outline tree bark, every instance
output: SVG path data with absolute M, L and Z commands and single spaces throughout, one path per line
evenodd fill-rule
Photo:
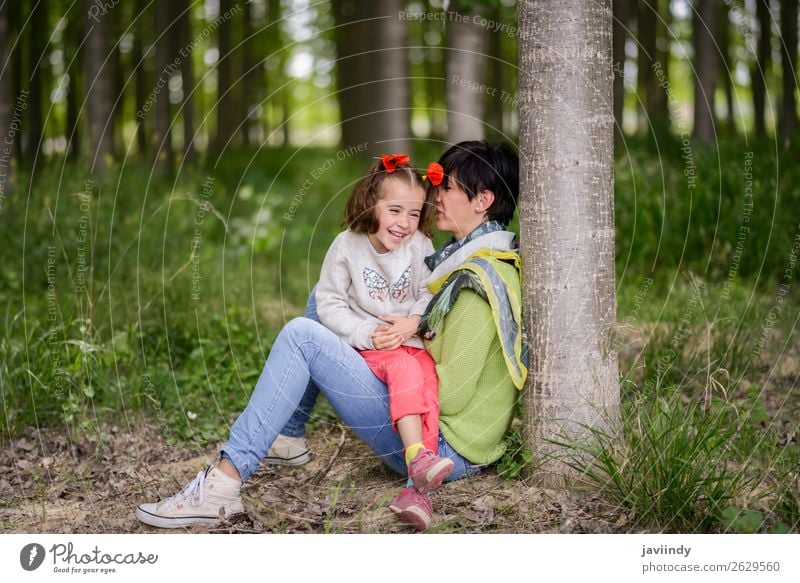
M 486 94 L 472 87 L 485 85 L 486 56 L 488 37 L 486 28 L 474 23 L 470 12 L 447 10 L 445 23 L 448 49 L 446 53 L 446 100 L 448 131 L 448 142 L 453 144 L 466 140 L 480 140 L 485 138 L 484 118 Z
M 242 144 L 247 147 L 258 140 L 260 122 L 256 112 L 261 100 L 260 82 L 263 74 L 263 68 L 256 57 L 256 42 L 257 38 L 254 34 L 255 9 L 253 3 L 247 3 L 243 11 L 243 81 L 243 112 L 245 116 L 242 126 Z
M 530 345 L 530 366 L 524 408 L 524 439 L 540 463 L 534 476 L 545 486 L 556 487 L 578 478 L 565 459 L 577 450 L 553 444 L 566 441 L 585 446 L 594 441 L 593 429 L 616 437 L 619 421 L 619 394 L 617 356 L 613 349 L 616 310 L 614 256 L 613 165 L 614 120 L 611 0 L 567 0 L 555 3 L 545 0 L 524 0 L 518 3 L 520 72 L 519 96 L 520 120 L 521 178 L 520 221 L 523 263 L 526 324 Z
M 797 86 L 796 66 L 797 62 L 798 38 L 798 0 L 781 0 L 780 9 L 782 43 L 781 42 L 783 99 L 781 111 L 781 130 L 780 134 L 784 143 L 792 141 L 798 125 L 797 107 L 795 93 Z
M 625 46 L 627 36 L 629 0 L 613 0 L 613 49 L 614 69 L 613 100 L 614 116 L 618 134 L 623 136 L 623 117 L 625 92 L 624 73 L 626 59 Z
M 365 142 L 368 155 L 408 150 L 410 135 L 410 100 L 408 76 L 408 62 L 405 48 L 407 33 L 406 22 L 400 20 L 399 14 L 404 10 L 404 0 L 388 0 L 378 3 L 367 0 L 334 0 L 333 7 L 336 20 L 337 82 L 343 145 L 352 147 Z
M 772 36 L 771 19 L 768 0 L 756 0 L 756 19 L 758 23 L 758 30 L 757 59 L 751 69 L 751 83 L 753 99 L 755 133 L 757 137 L 762 138 L 766 136 L 765 110 L 766 94 L 766 82 L 771 60 L 771 40 Z
M 181 108 L 183 127 L 183 157 L 186 162 L 190 162 L 195 158 L 194 137 L 195 130 L 194 123 L 194 115 L 193 92 L 195 85 L 193 70 L 193 53 L 191 49 L 192 33 L 190 13 L 192 5 L 186 0 L 181 0 L 175 4 L 177 35 L 179 46 L 185 54 L 177 54 L 181 61 L 180 67 L 182 84 L 183 100 Z
M 107 14 L 94 18 L 89 16 L 94 0 L 85 0 L 86 20 L 86 35 L 84 64 L 87 96 L 86 105 L 88 120 L 90 145 L 92 154 L 91 168 L 102 167 L 105 162 L 113 159 L 115 154 L 114 139 L 114 124 L 113 113 L 114 95 L 113 74 L 110 55 L 110 39 L 111 23 Z
M 714 40 L 718 23 L 717 0 L 698 0 L 693 20 L 694 56 L 694 135 L 697 140 L 704 143 L 712 143 L 715 139 L 714 117 L 715 103 L 714 97 L 718 66 L 718 51 Z

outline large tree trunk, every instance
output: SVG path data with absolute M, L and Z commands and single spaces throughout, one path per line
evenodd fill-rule
M 697 0 L 693 21 L 694 57 L 695 74 L 694 79 L 694 137 L 701 142 L 710 143 L 715 140 L 714 117 L 714 95 L 716 83 L 718 66 L 718 50 L 714 40 L 718 22 L 717 0 Z
M 486 53 L 488 40 L 486 27 L 474 23 L 472 13 L 449 10 L 445 22 L 448 50 L 446 54 L 446 99 L 448 130 L 448 142 L 453 144 L 466 140 L 480 140 L 484 138 L 484 104 L 487 94 L 474 88 L 485 85 Z
M 85 0 L 87 34 L 84 57 L 87 96 L 86 104 L 92 160 L 91 168 L 102 167 L 106 160 L 113 159 L 115 153 L 114 142 L 114 125 L 113 114 L 114 95 L 113 74 L 110 55 L 110 41 L 111 22 L 107 14 L 95 18 L 90 16 L 92 8 L 95 4 L 94 0 Z
M 612 341 L 615 328 L 615 299 L 613 177 L 613 144 L 614 140 L 611 0 L 567 0 L 555 3 L 547 0 L 527 0 L 518 3 L 520 72 L 519 96 L 520 118 L 521 180 L 520 217 L 526 322 L 530 345 L 530 365 L 525 405 L 525 441 L 542 465 L 536 470 L 539 483 L 555 487 L 576 476 L 564 460 L 574 451 L 551 442 L 576 441 L 579 448 L 593 441 L 593 430 L 616 436 L 619 422 L 619 394 L 617 358 Z
M 48 9 L 46 0 L 41 0 L 32 6 L 30 17 L 31 34 L 28 59 L 29 65 L 29 95 L 27 107 L 27 120 L 28 128 L 24 142 L 24 157 L 29 163 L 33 161 L 42 146 L 43 130 L 42 104 L 43 98 L 43 80 L 47 78 L 50 64 L 45 52 L 48 35 Z
M 772 34 L 771 21 L 768 0 L 756 0 L 756 16 L 759 32 L 757 48 L 757 58 L 751 69 L 751 83 L 753 99 L 755 132 L 757 137 L 761 138 L 766 136 L 765 112 L 766 82 L 771 60 L 771 40 Z
M 195 158 L 194 137 L 195 128 L 194 121 L 193 92 L 195 88 L 193 69 L 193 52 L 191 48 L 192 34 L 190 14 L 191 4 L 186 0 L 175 3 L 175 14 L 179 45 L 184 53 L 177 56 L 182 60 L 180 65 L 182 84 L 183 102 L 181 106 L 183 129 L 183 155 L 186 162 L 190 162 Z
M 795 94 L 798 85 L 796 71 L 798 43 L 798 0 L 781 0 L 780 8 L 781 30 L 782 41 L 781 45 L 783 90 L 783 100 L 781 110 L 781 130 L 780 134 L 784 142 L 787 143 L 793 140 L 798 124 L 797 108 Z
M 623 136 L 623 117 L 625 92 L 624 79 L 624 72 L 626 59 L 625 46 L 627 36 L 629 0 L 613 0 L 613 50 L 614 68 L 613 103 L 615 121 L 619 135 Z
M 399 15 L 404 12 L 404 0 L 388 0 L 379 3 L 368 0 L 334 0 L 333 7 L 337 26 L 336 35 L 337 57 L 337 80 L 343 144 L 348 147 L 366 143 L 367 154 L 375 155 L 385 152 L 407 151 L 410 145 L 410 102 L 406 45 L 407 27 Z

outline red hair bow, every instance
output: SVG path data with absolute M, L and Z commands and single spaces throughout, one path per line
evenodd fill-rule
M 432 185 L 437 186 L 442 182 L 444 175 L 444 169 L 439 163 L 435 162 L 431 162 L 429 165 L 425 175 L 426 178 L 429 179 Z
M 389 155 L 383 154 L 381 158 L 384 167 L 387 173 L 391 173 L 395 171 L 397 167 L 409 165 L 410 159 L 408 154 L 395 154 Z

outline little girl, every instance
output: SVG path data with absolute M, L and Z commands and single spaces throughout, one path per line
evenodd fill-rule
M 423 259 L 434 252 L 429 235 L 429 222 L 434 206 L 426 197 L 425 178 L 410 165 L 408 155 L 396 154 L 376 161 L 356 185 L 346 204 L 345 223 L 348 229 L 337 236 L 326 255 L 316 291 L 317 310 L 320 322 L 360 352 L 375 375 L 387 384 L 392 422 L 403 443 L 409 478 L 418 492 L 425 493 L 437 488 L 454 467 L 452 460 L 436 456 L 439 424 L 438 382 L 435 365 L 416 333 L 421 316 L 432 297 L 426 286 L 430 271 Z M 442 179 L 436 164 L 432 164 L 427 176 L 435 185 Z M 404 518 L 402 508 L 393 503 L 390 507 Z

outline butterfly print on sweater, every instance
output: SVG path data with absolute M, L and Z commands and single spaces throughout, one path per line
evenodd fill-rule
M 391 284 L 382 276 L 370 268 L 362 268 L 362 275 L 369 292 L 370 297 L 375 300 L 384 301 L 391 292 L 392 298 L 399 302 L 403 302 L 408 294 L 411 282 L 411 266 L 409 266 L 395 283 Z

